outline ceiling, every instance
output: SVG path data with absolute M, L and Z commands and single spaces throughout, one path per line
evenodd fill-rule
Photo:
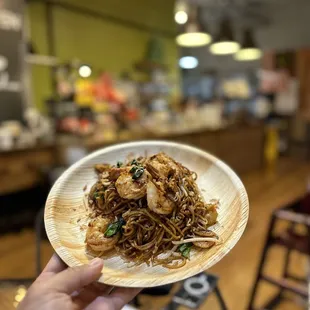
M 232 20 L 232 24 L 237 40 L 241 42 L 243 29 L 248 28 L 253 29 L 259 46 L 264 50 L 283 50 L 294 49 L 302 47 L 310 47 L 310 37 L 309 32 L 310 0 L 210 0 L 189 0 L 190 2 L 201 5 L 202 9 L 202 23 L 208 26 L 208 31 L 214 36 L 218 28 L 218 22 L 224 14 L 228 14 Z M 209 47 L 203 47 L 187 50 L 183 50 L 182 54 L 190 54 L 197 57 L 200 63 L 199 70 L 203 71 L 213 69 L 220 71 L 232 71 L 253 69 L 259 67 L 259 61 L 241 63 L 234 61 L 233 56 L 215 56 L 209 53 Z

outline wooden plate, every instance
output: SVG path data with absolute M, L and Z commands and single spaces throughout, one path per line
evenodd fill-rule
M 147 141 L 122 144 L 105 148 L 91 154 L 76 163 L 63 173 L 51 190 L 46 203 L 45 214 L 45 225 L 48 237 L 55 250 L 65 263 L 72 267 L 88 263 L 92 258 L 87 252 L 84 242 L 88 220 L 85 205 L 85 193 L 83 189 L 87 185 L 87 193 L 96 180 L 96 175 L 92 166 L 97 163 L 108 163 L 115 164 L 117 160 L 124 161 L 130 153 L 135 156 L 144 155 L 150 155 L 163 151 L 198 174 L 198 184 L 206 201 L 215 198 L 220 200 L 218 223 L 212 227 L 222 240 L 222 243 L 207 250 L 197 252 L 192 251 L 191 258 L 184 267 L 172 270 L 159 266 L 149 267 L 145 264 L 138 266 L 132 266 L 115 254 L 104 260 L 103 274 L 99 281 L 110 285 L 132 287 L 153 287 L 179 281 L 199 273 L 209 268 L 221 260 L 234 246 L 242 235 L 248 219 L 249 205 L 246 190 L 237 175 L 224 163 L 215 157 L 203 151 L 193 147 L 176 143 L 157 141 Z

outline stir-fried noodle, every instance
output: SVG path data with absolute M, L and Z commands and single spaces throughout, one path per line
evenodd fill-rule
M 146 263 L 154 266 L 159 264 L 168 268 L 178 268 L 184 266 L 190 257 L 190 252 L 192 247 L 208 249 L 218 242 L 218 236 L 208 228 L 217 222 L 217 213 L 218 201 L 214 200 L 208 203 L 203 200 L 196 183 L 197 175 L 165 154 L 160 153 L 150 157 L 140 157 L 126 163 L 118 162 L 116 166 L 101 164 L 96 165 L 95 169 L 98 175 L 98 181 L 90 190 L 88 201 L 92 211 L 92 219 L 87 230 L 86 241 L 88 247 L 99 255 L 113 248 L 124 258 L 128 261 L 132 261 L 138 264 Z

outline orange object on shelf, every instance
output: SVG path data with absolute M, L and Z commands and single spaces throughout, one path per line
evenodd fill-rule
M 97 101 L 106 101 L 120 104 L 124 103 L 124 99 L 125 99 L 114 87 L 112 79 L 109 74 L 103 72 L 94 86 L 94 94 Z

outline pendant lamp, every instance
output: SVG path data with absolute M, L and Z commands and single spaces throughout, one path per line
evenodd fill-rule
M 235 60 L 240 61 L 251 61 L 259 59 L 262 57 L 262 53 L 261 49 L 259 49 L 255 41 L 253 36 L 253 32 L 251 30 L 247 29 L 246 31 L 245 29 L 242 47 L 234 56 Z
M 210 47 L 210 51 L 212 54 L 221 55 L 227 55 L 236 53 L 240 48 L 240 47 L 239 43 L 234 40 L 234 38 L 232 26 L 230 21 L 228 18 L 224 18 L 221 22 L 219 31 L 214 41 Z
M 191 13 L 188 20 L 183 26 L 181 29 L 181 33 L 176 37 L 176 41 L 178 45 L 185 47 L 198 47 L 206 45 L 210 43 L 212 39 L 210 34 L 207 33 L 205 27 L 202 23 L 199 15 L 197 14 L 198 8 L 192 12 Z
M 184 24 L 187 22 L 188 18 L 188 5 L 187 1 L 183 0 L 177 0 L 175 6 L 174 18 L 176 23 L 179 24 Z

